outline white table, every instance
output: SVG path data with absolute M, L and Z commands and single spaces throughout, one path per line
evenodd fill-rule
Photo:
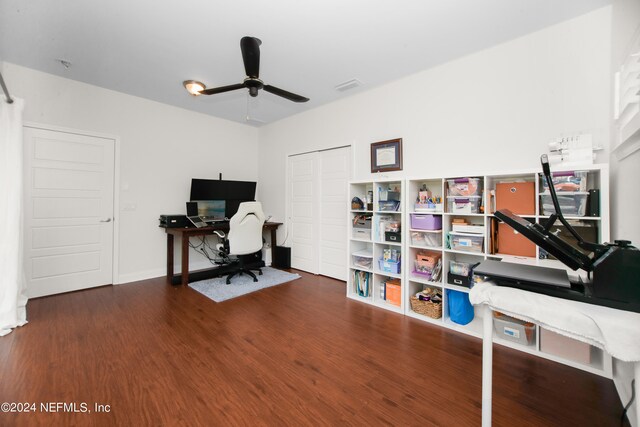
M 483 321 L 482 411 L 482 427 L 491 427 L 492 408 L 493 310 L 497 310 L 521 319 L 538 324 L 568 337 L 594 345 L 622 360 L 634 363 L 636 425 L 640 427 L 640 314 L 618 310 L 571 301 L 511 288 L 495 286 L 489 283 L 483 283 L 475 286 L 470 293 L 471 303 L 481 306 Z M 622 334 L 618 331 L 611 333 L 616 325 L 624 330 Z M 576 324 L 572 325 L 576 320 L 580 321 Z M 625 338 L 620 340 L 621 334 Z M 585 322 L 581 321 L 583 315 Z

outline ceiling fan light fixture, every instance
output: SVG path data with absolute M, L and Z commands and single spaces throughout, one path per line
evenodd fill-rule
M 205 85 L 202 83 L 198 81 L 192 80 L 187 80 L 182 83 L 185 88 L 192 96 L 196 96 L 200 95 L 200 92 L 205 89 Z
M 183 82 L 184 87 L 194 96 L 203 95 L 212 95 L 247 88 L 251 97 L 256 97 L 261 89 L 272 94 L 276 95 L 294 102 L 308 102 L 308 98 L 287 91 L 271 85 L 265 85 L 263 81 L 259 79 L 260 55 L 260 49 L 261 41 L 254 37 L 246 36 L 241 39 L 240 44 L 246 77 L 242 83 L 234 84 L 220 87 L 206 88 L 204 84 L 193 80 L 188 80 Z

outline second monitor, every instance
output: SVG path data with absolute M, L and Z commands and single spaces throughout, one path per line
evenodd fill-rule
M 223 217 L 230 218 L 237 212 L 239 204 L 246 201 L 255 201 L 256 182 L 246 181 L 214 180 L 192 178 L 190 197 L 191 201 L 198 201 L 198 215 L 200 215 L 200 204 L 206 205 L 209 212 L 213 212 L 215 216 L 220 214 L 221 207 L 221 203 L 224 203 L 224 213 Z M 213 202 L 215 206 L 207 203 L 205 202 Z

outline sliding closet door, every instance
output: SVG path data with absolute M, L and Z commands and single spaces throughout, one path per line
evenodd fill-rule
M 348 205 L 347 184 L 350 177 L 350 146 L 334 149 L 289 156 L 289 229 L 291 245 L 291 267 L 315 274 L 321 274 L 342 280 L 346 279 L 346 231 Z
M 319 274 L 346 281 L 347 239 L 347 185 L 350 178 L 350 147 L 344 147 L 320 152 L 319 163 L 320 215 L 319 219 L 320 227 L 319 252 Z
M 319 206 L 318 193 L 318 152 L 289 156 L 289 229 L 291 241 L 291 267 L 318 275 L 318 241 L 319 237 L 318 222 L 318 210 Z

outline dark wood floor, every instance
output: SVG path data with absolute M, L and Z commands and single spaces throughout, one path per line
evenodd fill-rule
M 36 402 L 61 402 L 87 403 L 92 411 L 95 403 L 110 405 L 110 413 L 44 413 L 0 414 L 0 425 L 230 425 L 234 426 L 369 425 L 425 426 L 480 425 L 481 405 L 481 341 L 345 298 L 343 282 L 301 273 L 303 279 L 217 304 L 189 288 L 168 286 L 162 278 L 132 284 L 101 288 L 33 300 L 28 303 L 29 324 L 0 339 L 0 401 L 5 402 Z M 616 426 L 622 408 L 611 380 L 498 346 L 494 350 L 494 426 Z

